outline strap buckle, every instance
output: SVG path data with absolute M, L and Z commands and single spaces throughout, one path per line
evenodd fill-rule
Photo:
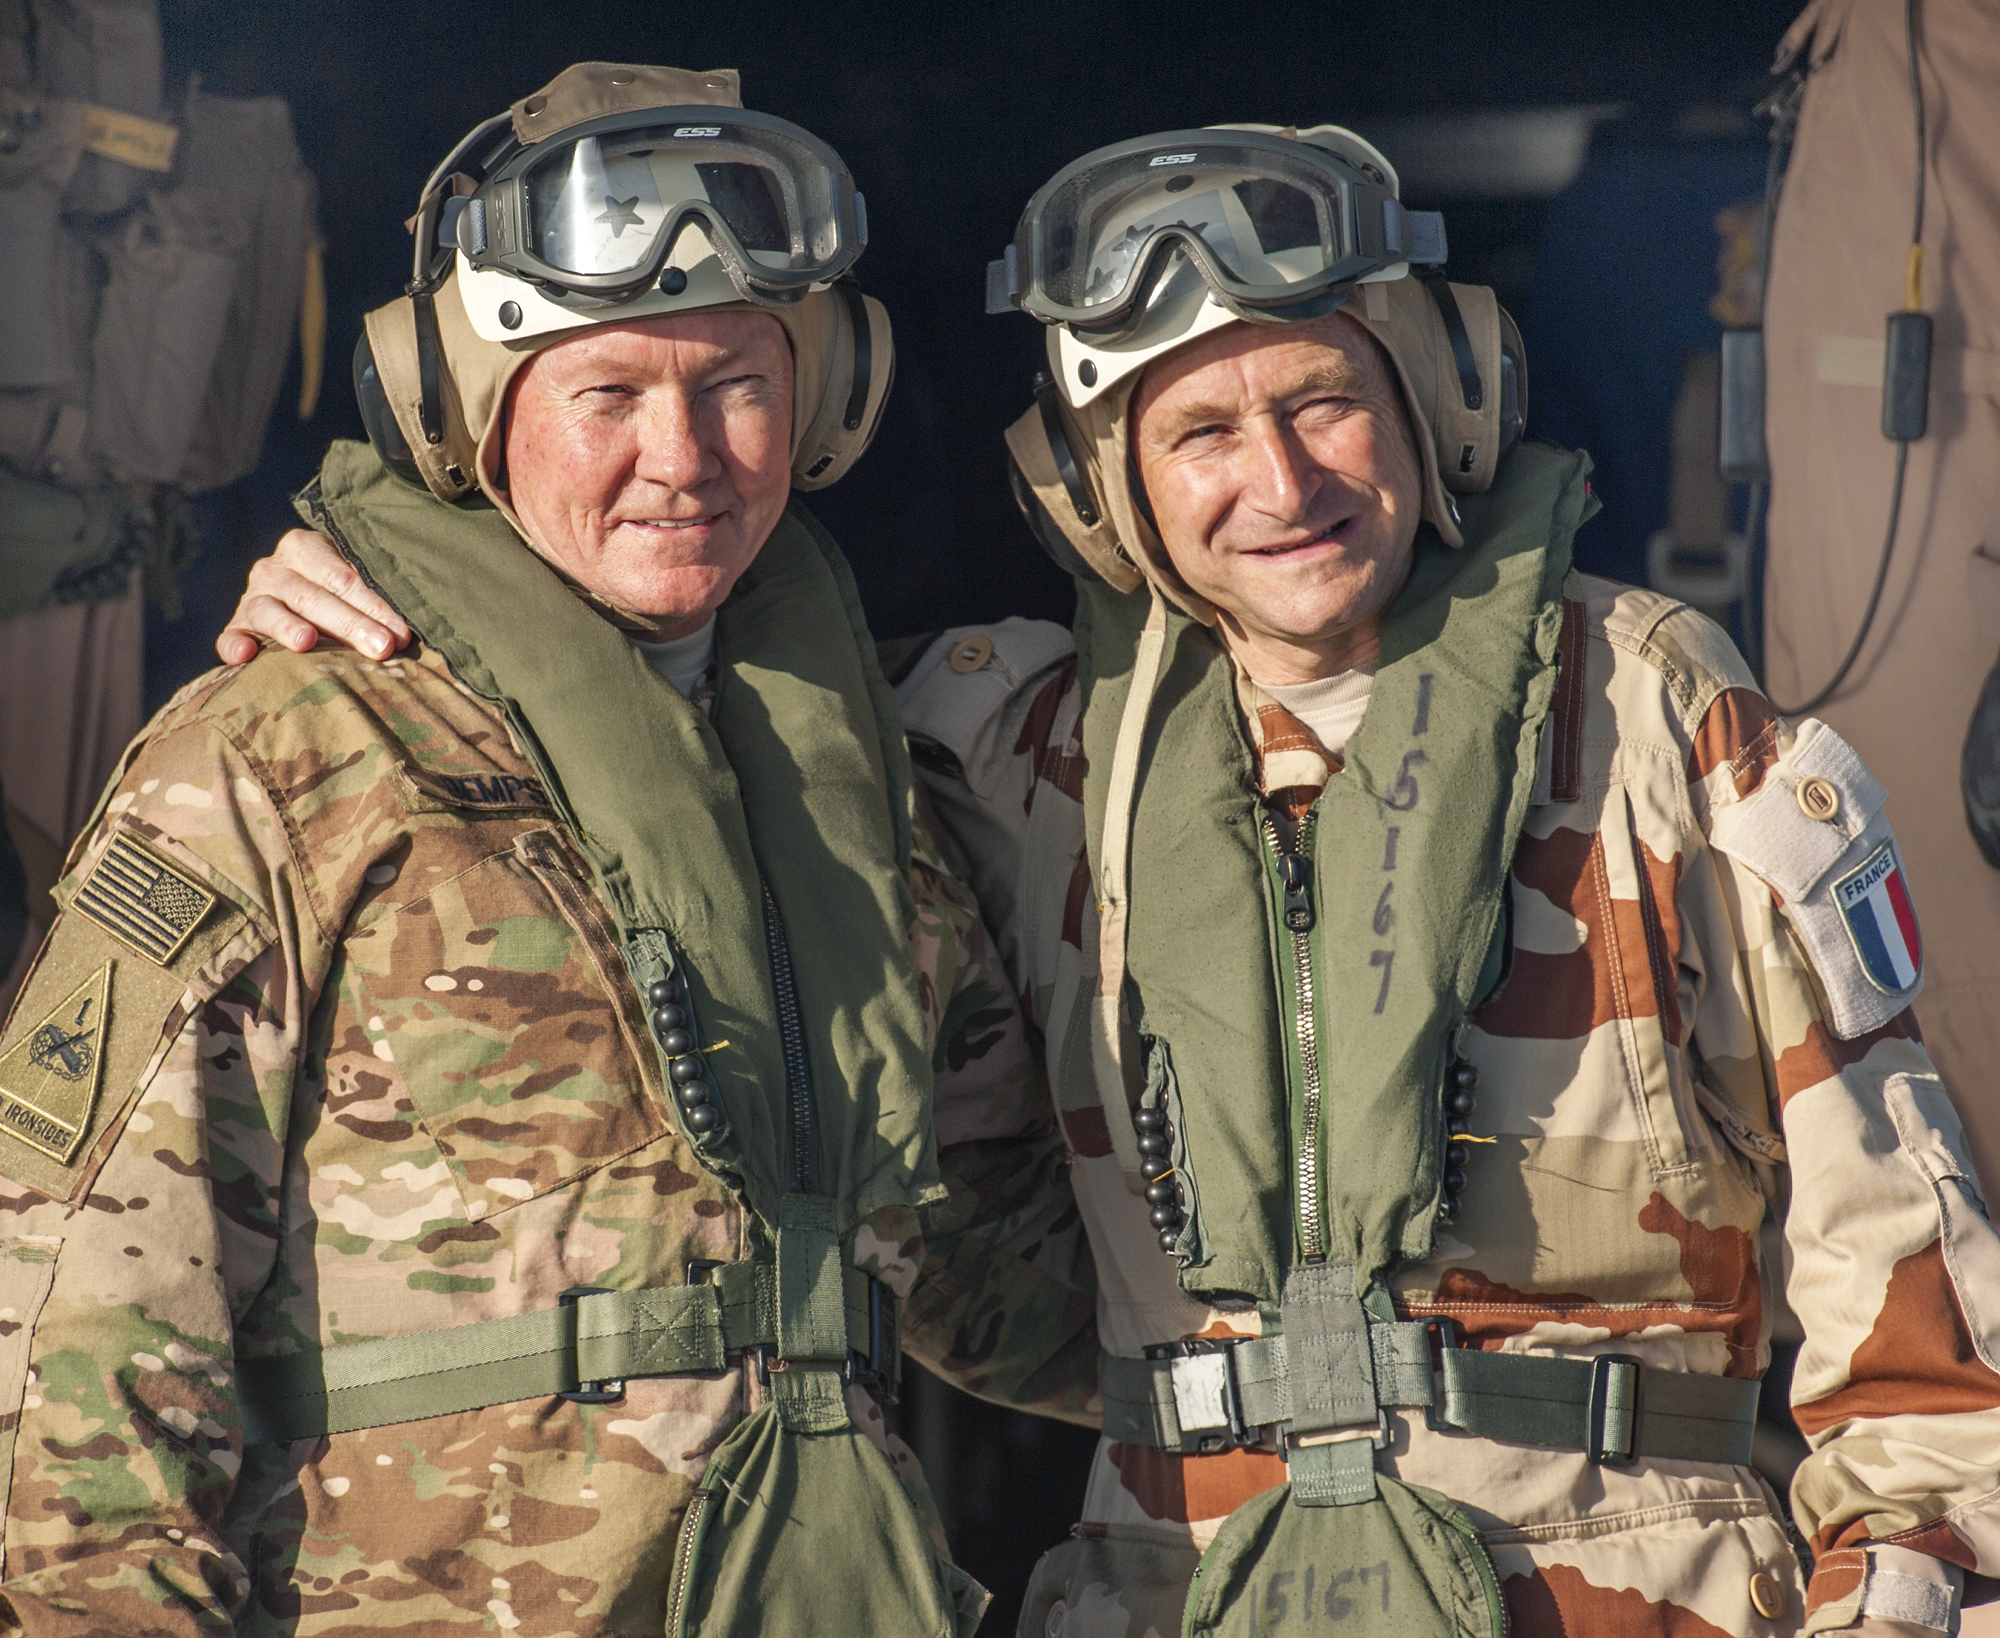
M 1421 1321 L 1426 1334 L 1435 1337 L 1439 1353 L 1462 1348 L 1464 1344 L 1460 1327 L 1454 1319 L 1445 1315 L 1434 1315 Z M 1436 1432 L 1463 1431 L 1446 1417 L 1448 1396 L 1440 1383 L 1433 1395 L 1432 1402 L 1422 1407 L 1426 1428 Z
M 893 1406 L 898 1400 L 894 1368 L 897 1353 L 887 1345 L 887 1303 L 894 1299 L 886 1295 L 882 1281 L 867 1275 L 868 1345 L 866 1355 L 850 1347 L 842 1374 L 844 1384 L 861 1386 L 879 1395 Z
M 608 1404 L 620 1402 L 626 1393 L 623 1380 L 582 1381 L 576 1389 L 562 1392 L 559 1397 L 569 1402 L 583 1404 Z M 611 1294 L 611 1288 L 580 1285 L 571 1287 L 561 1293 L 558 1299 L 559 1308 L 572 1308 L 581 1299 L 590 1295 Z
M 1249 1338 L 1197 1338 L 1146 1346 L 1143 1351 L 1145 1358 L 1167 1363 L 1181 1435 L 1180 1455 L 1211 1455 L 1260 1443 L 1262 1430 L 1249 1427 L 1244 1420 L 1234 1365 L 1235 1348 Z
M 1603 1354 L 1592 1357 L 1587 1406 L 1586 1456 L 1595 1465 L 1631 1466 L 1637 1461 L 1643 1417 L 1645 1365 L 1640 1358 L 1626 1354 Z

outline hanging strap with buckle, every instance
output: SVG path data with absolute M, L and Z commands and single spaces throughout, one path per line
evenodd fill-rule
M 780 1353 L 781 1325 L 780 1273 L 771 1263 L 690 1264 L 687 1285 L 624 1291 L 574 1287 L 554 1307 L 431 1331 L 267 1358 L 239 1358 L 235 1366 L 247 1442 L 279 1442 L 406 1422 L 536 1398 L 561 1396 L 587 1403 L 613 1402 L 628 1378 L 719 1373 L 730 1367 L 730 1355 L 757 1354 L 762 1369 L 839 1371 L 844 1379 L 893 1392 L 899 1355 L 897 1299 L 879 1282 L 852 1266 L 840 1270 L 846 1352 L 829 1329 L 810 1358 L 791 1359 Z
M 1456 1347 L 1456 1327 L 1450 1320 L 1367 1324 L 1378 1407 L 1422 1408 L 1431 1428 L 1514 1443 L 1543 1445 L 1586 1453 L 1596 1464 L 1628 1465 L 1644 1458 L 1748 1465 L 1759 1397 L 1757 1382 L 1652 1368 L 1630 1355 L 1606 1354 L 1587 1360 Z M 1101 1378 L 1106 1438 L 1184 1455 L 1209 1454 L 1263 1442 L 1267 1427 L 1297 1434 L 1284 1338 L 1209 1339 L 1154 1346 L 1143 1359 L 1104 1355 Z M 1354 1434 L 1379 1432 L 1374 1416 L 1349 1424 Z M 1436 1372 L 1431 1361 L 1433 1333 L 1440 1345 Z M 1288 1449 L 1293 1458 L 1320 1445 Z

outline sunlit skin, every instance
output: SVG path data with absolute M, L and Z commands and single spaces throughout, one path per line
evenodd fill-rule
M 1231 324 L 1149 365 L 1132 399 L 1132 439 L 1138 472 L 1170 560 L 1187 585 L 1217 607 L 1223 640 L 1257 681 L 1283 685 L 1320 680 L 1373 661 L 1378 654 L 1382 615 L 1407 578 L 1421 505 L 1421 464 L 1393 368 L 1373 338 L 1343 314 L 1293 326 Z
M 1392 366 L 1361 326 L 1339 314 L 1298 326 L 1230 325 L 1152 363 L 1132 397 L 1133 439 L 1138 471 L 1170 557 L 1181 576 L 1219 610 L 1224 640 L 1258 681 L 1282 685 L 1333 676 L 1377 657 L 1382 614 L 1407 577 L 1420 509 L 1420 460 Z M 790 401 L 789 356 L 775 320 L 750 313 L 654 320 L 585 335 L 541 354 L 532 369 L 601 335 L 658 362 L 686 356 L 673 390 L 554 370 L 542 388 L 523 370 L 507 444 L 514 502 L 545 552 L 611 603 L 649 615 L 661 637 L 693 629 L 748 563 L 739 541 L 761 540 L 784 506 Z M 384 655 L 408 637 L 402 622 L 355 578 L 321 536 L 295 530 L 253 570 L 252 586 L 217 648 L 232 663 L 255 653 L 253 631 L 302 650 L 314 640 L 313 622 L 365 652 Z M 741 381 L 747 360 L 728 348 L 697 357 L 693 335 L 647 335 L 659 326 L 740 320 L 767 326 L 782 360 L 782 431 L 747 408 L 764 387 Z M 657 528 L 623 522 L 661 509 L 672 517 L 703 517 L 724 493 L 757 496 L 736 522 L 714 525 L 716 544 L 686 555 Z M 524 505 L 520 438 L 529 464 L 573 443 L 589 457 L 581 474 L 554 473 L 540 506 Z M 748 475 L 774 467 L 768 495 Z M 700 395 L 723 389 L 704 422 Z M 729 438 L 696 436 L 697 427 L 731 429 Z
M 538 352 L 511 381 L 505 407 L 505 491 L 535 549 L 640 628 L 634 635 L 662 641 L 696 630 L 723 601 L 776 526 L 790 494 L 793 362 L 784 330 L 771 315 L 738 311 L 658 316 L 586 331 Z M 216 646 L 224 661 L 238 664 L 254 655 L 259 632 L 301 653 L 314 645 L 317 625 L 364 652 L 383 657 L 408 639 L 408 628 L 314 532 L 291 531 L 273 556 L 253 567 L 250 587 Z

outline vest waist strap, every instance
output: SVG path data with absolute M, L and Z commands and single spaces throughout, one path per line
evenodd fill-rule
M 1645 1458 L 1748 1465 L 1759 1397 L 1757 1382 L 1658 1369 L 1627 1355 L 1607 1354 L 1584 1360 L 1450 1347 L 1449 1333 L 1433 1370 L 1430 1333 L 1445 1327 L 1435 1321 L 1368 1325 L 1377 1405 L 1421 1409 L 1433 1429 L 1584 1452 L 1597 1462 L 1620 1466 Z M 1261 1442 L 1266 1428 L 1291 1422 L 1292 1398 L 1282 1337 L 1199 1340 L 1150 1348 L 1148 1358 L 1103 1355 L 1101 1380 L 1106 1438 L 1186 1455 L 1206 1454 Z
M 246 1442 L 283 1442 L 440 1416 L 523 1400 L 560 1395 L 600 1403 L 618 1399 L 625 1378 L 716 1373 L 729 1369 L 729 1355 L 756 1351 L 775 1367 L 838 1369 L 850 1380 L 880 1385 L 892 1391 L 899 1350 L 897 1301 L 887 1287 L 852 1266 L 841 1271 L 847 1349 L 844 1357 L 792 1362 L 776 1358 L 779 1296 L 776 1265 L 759 1262 L 690 1265 L 687 1285 L 624 1291 L 575 1287 L 553 1308 L 332 1348 L 235 1362 Z

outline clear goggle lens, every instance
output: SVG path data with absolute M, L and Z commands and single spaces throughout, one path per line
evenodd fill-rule
M 774 272 L 809 273 L 834 261 L 840 246 L 837 180 L 817 156 L 779 134 L 745 127 L 660 126 L 580 139 L 557 146 L 524 174 L 527 246 L 547 266 L 582 276 L 611 276 L 649 267 L 661 235 L 677 229 L 690 213 L 710 213 L 728 228 L 749 260 Z
M 1084 310 L 1116 305 L 1127 293 L 1144 247 L 1161 229 L 1177 229 L 1199 239 L 1223 275 L 1243 286 L 1276 289 L 1307 280 L 1338 263 L 1348 252 L 1342 201 L 1324 178 L 1287 166 L 1277 155 L 1130 155 L 1071 179 L 1044 207 L 1041 284 L 1049 299 L 1065 307 Z

